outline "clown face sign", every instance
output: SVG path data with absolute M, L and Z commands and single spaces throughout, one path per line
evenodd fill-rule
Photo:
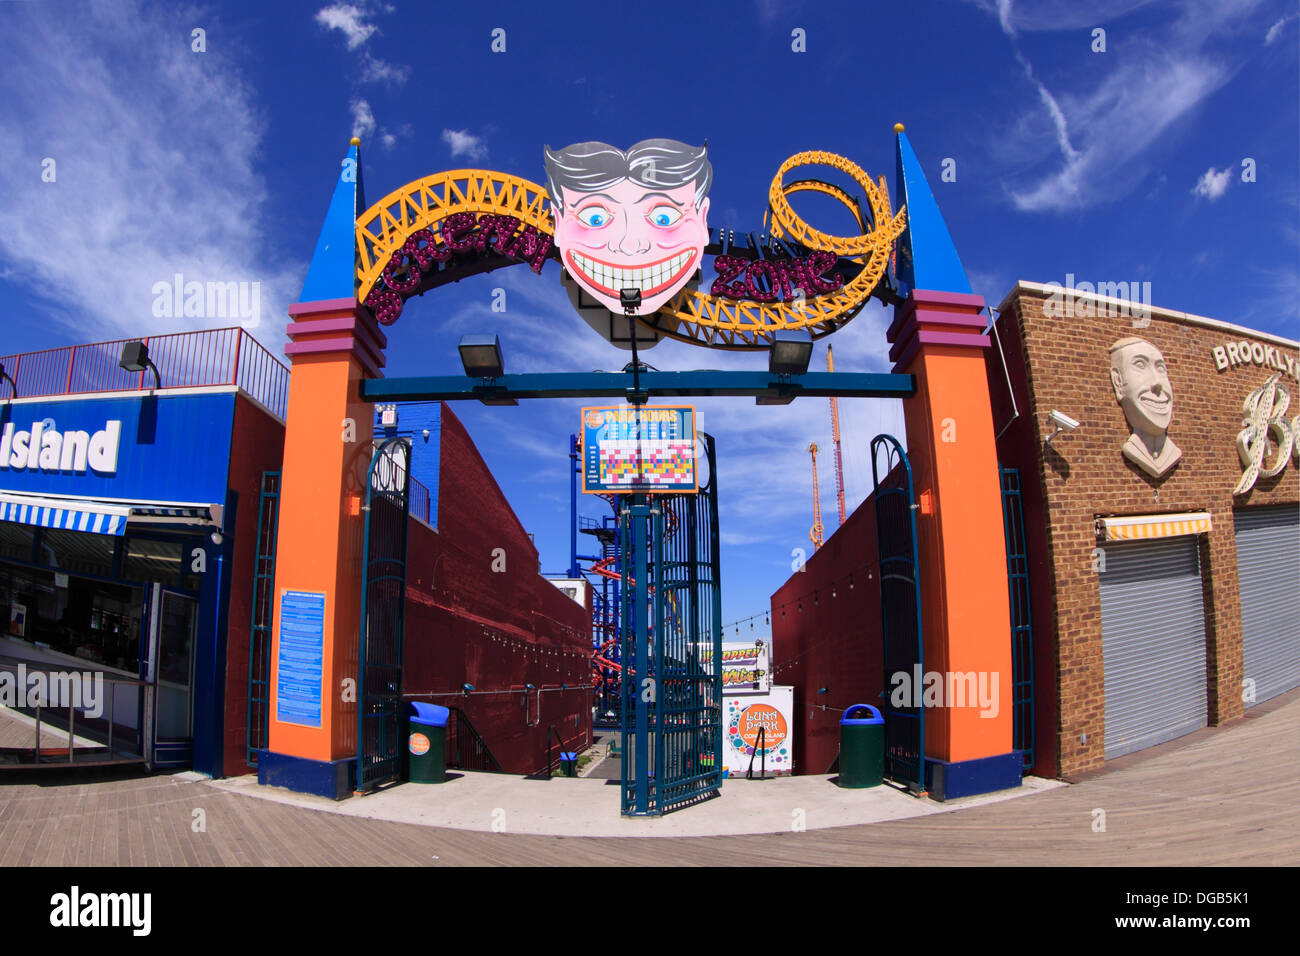
M 613 313 L 645 316 L 655 312 L 690 281 L 700 267 L 708 237 L 707 218 L 712 171 L 705 146 L 693 147 L 668 139 L 649 139 L 623 151 L 600 142 L 579 143 L 557 151 L 544 149 L 547 185 L 555 219 L 555 240 L 566 272 L 585 291 Z

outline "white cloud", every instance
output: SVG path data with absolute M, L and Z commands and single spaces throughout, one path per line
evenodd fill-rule
M 1270 45 L 1274 43 L 1280 35 L 1286 24 L 1297 18 L 1300 14 L 1292 13 L 1281 18 L 1271 25 L 1265 36 L 1265 45 Z
M 405 83 L 409 75 L 409 68 L 394 66 L 386 61 L 377 58 L 364 50 L 361 61 L 361 81 L 369 83 L 383 83 L 390 86 L 399 86 Z
M 1108 24 L 1154 2 L 1154 0 L 1094 0 L 1084 5 L 1075 0 L 1034 0 L 1013 6 L 1010 0 L 967 0 L 997 18 L 1003 33 L 1011 37 L 1017 33 L 1073 30 Z
M 1012 0 L 997 0 L 996 7 L 999 24 L 1002 30 L 1006 35 L 1014 37 L 1015 33 L 1014 27 L 1012 23 Z
M 366 99 L 352 99 L 350 106 L 352 118 L 353 135 L 365 141 L 375 129 L 376 124 L 372 109 Z
M 1147 5 L 1147 0 L 1114 0 L 1086 7 L 1063 0 L 1014 5 L 1004 0 L 970 0 L 998 21 L 1037 96 L 1037 106 L 1025 109 L 1011 135 L 998 131 L 998 152 L 1024 157 L 1008 194 L 1015 207 L 1024 211 L 1057 211 L 1117 200 L 1132 190 L 1145 175 L 1144 159 L 1146 152 L 1166 140 L 1170 128 L 1228 82 L 1244 61 L 1231 62 L 1222 52 L 1222 34 L 1238 29 L 1259 4 L 1259 0 L 1189 0 L 1181 5 L 1179 15 L 1138 31 L 1111 30 L 1108 53 L 1107 67 L 1093 83 L 1077 89 L 1050 89 L 1017 46 L 1019 32 L 1075 30 L 1113 21 Z
M 481 137 L 472 134 L 465 130 L 459 130 L 443 129 L 441 136 L 442 140 L 450 147 L 452 157 L 465 156 L 472 160 L 478 161 L 486 158 L 488 154 L 488 147 Z
M 344 36 L 349 50 L 354 50 L 366 42 L 379 29 L 373 24 L 364 21 L 368 14 L 363 6 L 344 3 L 336 3 L 318 10 L 314 19 L 327 29 L 340 31 Z
M 1233 173 L 1231 167 L 1226 167 L 1221 171 L 1216 171 L 1212 165 L 1206 172 L 1201 175 L 1192 191 L 1194 195 L 1207 198 L 1211 201 L 1217 200 L 1223 196 L 1227 189 Z
M 373 15 L 372 8 L 363 2 L 354 4 L 339 2 L 322 8 L 315 15 L 315 21 L 328 30 L 336 30 L 342 34 L 349 52 L 361 49 L 359 60 L 360 70 L 360 83 L 382 83 L 388 86 L 399 86 L 405 83 L 409 76 L 409 67 L 396 66 L 376 56 L 364 47 L 371 37 L 379 33 L 378 27 L 368 19 Z M 378 12 L 388 14 L 395 12 L 395 7 L 383 3 Z
M 164 8 L 147 8 L 128 2 L 107 11 L 92 5 L 73 20 L 44 5 L 7 5 L 6 69 L 0 76 L 0 133 L 10 157 L 9 174 L 0 178 L 0 270 L 40 296 L 44 304 L 29 321 L 61 324 L 78 341 L 233 325 L 232 318 L 154 316 L 154 286 L 182 274 L 186 281 L 259 283 L 261 323 L 255 334 L 278 352 L 287 304 L 295 300 L 306 268 L 305 257 L 286 264 L 264 228 L 267 187 L 253 164 L 262 147 L 265 121 L 252 89 L 219 50 L 191 53 L 187 29 Z M 56 182 L 41 182 L 41 163 L 45 156 L 56 161 Z

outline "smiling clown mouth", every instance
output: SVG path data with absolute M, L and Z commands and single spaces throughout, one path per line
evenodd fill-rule
M 637 288 L 643 299 L 657 294 L 674 285 L 693 265 L 697 250 L 691 249 L 643 266 L 633 267 L 622 267 L 588 257 L 569 249 L 566 254 L 571 271 L 579 274 L 596 289 L 607 295 L 618 297 L 623 289 Z

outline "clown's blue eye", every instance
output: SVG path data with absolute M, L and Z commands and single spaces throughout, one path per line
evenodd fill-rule
M 597 228 L 604 226 L 610 221 L 612 217 L 609 211 L 602 206 L 597 205 L 587 207 L 577 213 L 578 220 L 588 227 Z
M 668 205 L 660 205 L 653 208 L 650 212 L 647 218 L 654 225 L 660 227 L 668 227 L 677 223 L 680 219 L 682 214 L 678 209 Z

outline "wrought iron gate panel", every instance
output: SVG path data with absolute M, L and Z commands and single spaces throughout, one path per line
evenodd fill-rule
M 885 693 L 881 710 L 885 721 L 885 774 L 915 790 L 923 790 L 925 762 L 924 713 L 919 684 L 924 671 L 914 491 L 910 463 L 898 440 L 889 435 L 879 435 L 871 441 L 871 450 L 877 532 Z M 912 700 L 895 703 L 893 674 L 907 674 L 906 685 L 913 688 Z
M 257 766 L 257 752 L 269 746 L 270 686 L 273 601 L 279 502 L 280 471 L 270 471 L 262 473 L 250 630 L 246 733 L 246 762 L 249 767 Z
M 390 438 L 379 445 L 372 458 L 367 478 L 358 685 L 358 749 L 357 790 L 366 791 L 399 778 L 401 762 L 402 678 L 407 540 L 408 536 L 410 442 L 404 438 Z
M 1033 641 L 1030 596 L 1029 567 L 1026 546 L 1020 477 L 1018 469 L 999 466 L 1005 531 L 1011 617 L 1010 623 L 1013 671 L 1013 747 L 1021 753 L 1025 771 L 1033 767 L 1035 742 L 1032 645 Z
M 633 496 L 620 509 L 621 566 L 633 585 L 623 587 L 622 660 L 623 664 L 622 723 L 624 746 L 621 775 L 622 813 L 630 815 L 658 815 L 713 796 L 721 785 L 722 745 L 720 560 L 713 438 L 701 434 L 709 475 L 696 494 Z

